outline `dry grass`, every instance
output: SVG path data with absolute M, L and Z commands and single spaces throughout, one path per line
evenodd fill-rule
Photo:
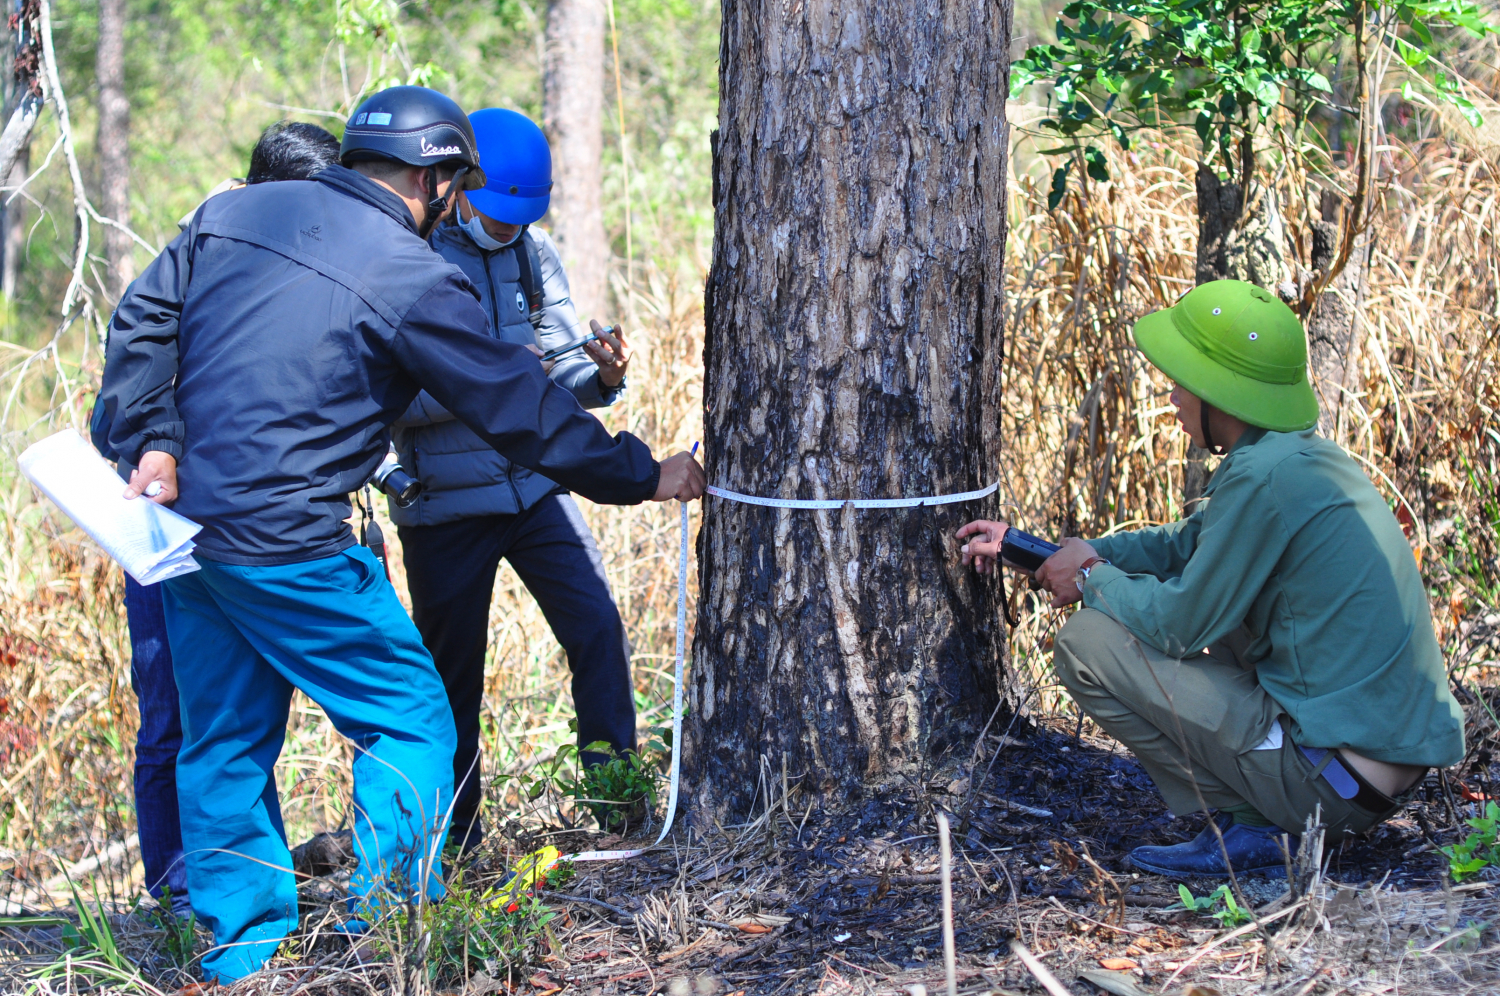
M 1183 441 L 1169 421 L 1165 384 L 1130 347 L 1130 323 L 1191 286 L 1195 229 L 1191 166 L 1169 148 L 1150 147 L 1112 165 L 1119 182 L 1046 212 L 1044 185 L 1025 175 L 1013 184 L 1004 427 L 1011 455 L 1002 483 L 1019 525 L 1047 534 L 1091 534 L 1179 517 Z M 1487 752 L 1497 731 L 1473 689 L 1494 683 L 1497 595 L 1497 297 L 1500 251 L 1494 235 L 1500 180 L 1487 160 L 1434 143 L 1392 153 L 1366 312 L 1369 333 L 1341 438 L 1410 521 L 1454 675 L 1469 691 L 1471 744 Z M 569 914 L 534 940 L 551 978 L 581 992 L 669 990 L 669 980 L 714 976 L 710 991 L 899 992 L 918 981 L 938 991 L 938 970 L 871 961 L 851 965 L 842 946 L 782 924 L 753 937 L 734 925 L 789 905 L 813 883 L 884 882 L 891 899 L 921 912 L 934 867 L 930 838 L 905 847 L 884 837 L 842 833 L 839 872 L 802 873 L 792 855 L 841 835 L 837 814 L 816 812 L 796 788 L 778 795 L 772 778 L 754 823 L 679 841 L 675 850 L 637 862 L 585 868 L 568 890 L 618 908 L 563 901 Z M 64 897 L 54 877 L 128 839 L 133 823 L 130 770 L 135 723 L 119 571 L 11 476 L 0 494 L 0 564 L 0 899 L 15 906 L 50 906 Z M 1482 892 L 1453 896 L 1366 888 L 1355 897 L 1329 887 L 1291 931 L 1252 933 L 1212 949 L 1172 984 L 1196 980 L 1225 992 L 1494 992 L 1492 932 L 1445 944 L 1453 929 L 1500 914 Z M 992 849 L 966 849 L 958 889 L 963 990 L 1028 988 L 1027 974 L 999 948 L 1006 930 L 1018 933 L 1064 978 L 1106 953 L 1138 960 L 1154 990 L 1213 934 L 1149 907 L 1107 927 L 1107 909 L 1014 895 L 1003 884 L 1020 871 Z M 492 813 L 512 820 L 512 836 L 496 835 L 490 877 L 541 828 L 575 820 L 569 801 L 548 796 L 524 807 L 513 782 L 568 739 L 567 668 L 538 609 L 508 570 L 495 590 L 483 727 Z M 639 349 L 629 396 L 604 419 L 664 449 L 688 446 L 700 413 L 701 273 L 651 271 L 623 296 Z M 669 702 L 676 557 L 675 507 L 587 508 L 633 643 L 642 724 L 659 721 Z M 48 356 L 8 353 L 6 447 L 12 452 L 57 425 L 81 425 L 98 362 L 75 327 Z M 278 773 L 293 839 L 341 824 L 348 797 L 348 750 L 316 707 L 299 699 Z M 1071 714 L 1072 706 L 1051 680 L 1047 643 L 1052 616 L 1019 590 L 1014 648 L 1023 695 L 1036 716 Z M 244 991 L 365 991 L 398 978 L 327 960 L 318 974 L 299 974 L 317 952 L 305 951 Z M 0 987 L 8 990 L 64 952 L 56 931 L 5 932 Z M 186 981 L 162 959 L 163 932 L 134 917 L 117 917 L 123 947 L 163 988 Z M 115 910 L 138 890 L 141 871 L 132 852 L 84 876 Z M 775 951 L 798 951 L 806 939 L 806 964 L 774 976 L 752 966 Z M 45 983 L 54 992 L 81 991 L 95 984 L 77 973 Z M 894 919 L 891 936 L 927 929 L 924 921 Z M 1476 779 L 1490 762 L 1476 757 L 1460 774 Z M 530 968 L 507 972 L 523 992 Z M 886 939 L 862 936 L 878 958 Z

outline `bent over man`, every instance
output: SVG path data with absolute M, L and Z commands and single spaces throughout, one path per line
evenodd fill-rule
M 186 918 L 191 911 L 180 827 L 176 768 L 182 740 L 179 700 L 165 623 L 161 584 L 141 585 L 127 574 L 124 579 L 128 627 L 131 644 L 131 685 L 136 694 L 140 720 L 135 750 L 134 783 L 138 831 L 146 890 L 159 901 L 169 904 L 174 915 Z M 265 129 L 252 151 L 246 179 L 226 181 L 214 193 L 256 183 L 307 179 L 337 161 L 340 141 L 320 126 L 283 120 Z M 106 404 L 96 404 L 90 434 L 97 449 L 107 458 L 116 460 L 119 473 L 128 480 L 135 467 L 110 448 Z M 181 224 L 185 229 L 196 209 Z
M 183 744 L 178 765 L 181 820 L 193 908 L 214 933 L 217 946 L 203 961 L 204 977 L 229 982 L 258 969 L 297 920 L 297 898 L 273 777 L 294 687 L 305 691 L 354 745 L 354 839 L 359 865 L 350 882 L 356 909 L 378 909 L 385 895 L 441 894 L 436 862 L 451 801 L 453 724 L 440 678 L 375 558 L 351 536 L 349 495 L 366 481 L 389 449 L 388 427 L 423 387 L 498 450 L 597 501 L 624 504 L 702 494 L 702 469 L 685 453 L 658 465 L 642 442 L 625 433 L 613 438 L 566 393 L 548 381 L 534 355 L 492 337 L 467 278 L 432 252 L 425 240 L 465 183 L 483 184 L 471 128 L 456 103 L 423 87 L 394 87 L 367 99 L 347 123 L 341 160 L 311 181 L 254 185 L 212 198 L 123 298 L 112 326 L 104 387 L 114 449 L 137 464 L 127 495 L 161 486 L 156 498 L 204 526 L 196 541 L 202 571 L 165 581 L 164 603 L 183 715 Z
M 1217 809 L 1213 823 L 1193 840 L 1168 847 L 1138 846 L 1130 860 L 1142 870 L 1169 875 L 1281 874 L 1285 864 L 1280 836 L 1296 836 L 1317 808 L 1334 837 L 1366 830 L 1395 814 L 1429 767 L 1454 764 L 1464 756 L 1463 715 L 1451 693 L 1413 553 L 1389 508 L 1363 472 L 1337 445 L 1315 434 L 1318 406 L 1306 375 L 1306 339 L 1289 307 L 1257 286 L 1220 280 L 1197 287 L 1171 308 L 1149 315 L 1134 326 L 1134 338 L 1145 356 L 1176 383 L 1171 396 L 1183 427 L 1197 445 L 1225 453 L 1199 508 L 1182 521 L 1091 540 L 1071 538 L 1035 572 L 1056 606 L 1084 602 L 1056 639 L 1055 670 L 1079 706 L 1139 758 L 1175 814 Z M 999 557 L 1005 523 L 975 522 L 960 529 L 965 559 L 988 571 Z
M 468 851 L 482 842 L 479 738 L 490 603 L 499 560 L 506 558 L 536 600 L 566 653 L 572 676 L 580 748 L 602 740 L 621 753 L 635 747 L 635 720 L 624 626 L 608 586 L 599 550 L 572 497 L 552 480 L 507 460 L 424 391 L 394 425 L 394 441 L 403 466 L 420 479 L 423 491 L 408 508 L 391 501 L 390 514 L 399 529 L 414 620 L 446 686 L 458 733 L 454 762 L 455 800 L 449 840 Z M 454 218 L 434 231 L 432 247 L 473 281 L 496 338 L 532 348 L 560 348 L 582 337 L 563 266 L 551 237 L 532 226 L 549 208 L 551 180 L 551 153 L 540 127 L 516 111 L 488 107 L 469 116 L 488 182 L 459 196 Z M 593 322 L 597 340 L 550 363 L 549 377 L 586 407 L 610 406 L 622 391 L 629 358 L 622 333 L 611 334 Z

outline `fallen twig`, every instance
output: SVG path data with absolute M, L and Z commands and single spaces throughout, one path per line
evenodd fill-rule
M 1220 945 L 1232 939 L 1262 928 L 1272 922 L 1286 916 L 1308 904 L 1308 898 L 1304 898 L 1265 919 L 1259 919 L 1235 929 L 1221 937 L 1209 942 L 1191 957 L 1180 965 L 1168 979 L 1163 988 L 1169 987 L 1181 973 L 1194 964 L 1209 952 Z
M 1021 941 L 1013 938 L 1010 942 L 1010 948 L 1033 975 L 1052 996 L 1073 996 L 1069 991 Z

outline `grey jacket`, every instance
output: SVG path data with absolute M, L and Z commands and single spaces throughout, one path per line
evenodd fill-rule
M 405 509 L 389 504 L 391 519 L 398 527 L 435 525 L 473 516 L 519 513 L 560 487 L 553 481 L 502 457 L 424 390 L 393 425 L 393 439 L 402 466 L 424 485 L 417 502 Z M 431 245 L 445 260 L 459 267 L 479 291 L 482 308 L 490 320 L 490 334 L 508 343 L 537 345 L 546 350 L 571 342 L 588 331 L 579 327 L 567 280 L 554 241 L 543 231 L 532 226 L 527 233 L 538 249 L 543 293 L 543 320 L 535 330 L 530 323 L 516 254 L 522 245 L 489 252 L 479 249 L 459 225 L 444 224 L 431 236 Z M 550 374 L 553 383 L 571 392 L 584 408 L 610 406 L 623 388 L 606 390 L 598 379 L 598 366 L 581 350 L 559 360 Z

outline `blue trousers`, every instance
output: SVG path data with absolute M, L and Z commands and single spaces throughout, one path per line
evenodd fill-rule
M 135 755 L 134 784 L 139 839 L 147 890 L 160 901 L 169 891 L 172 911 L 185 917 L 190 909 L 179 818 L 176 769 L 182 738 L 179 701 L 165 621 L 160 585 L 142 586 L 127 575 L 125 579 L 125 599 L 132 650 L 131 683 L 137 697 L 140 719 Z
M 183 743 L 178 762 L 179 803 L 193 911 L 214 934 L 216 946 L 203 960 L 204 978 L 228 983 L 260 969 L 297 922 L 297 893 L 272 770 L 282 747 L 293 689 L 300 689 L 322 708 L 340 733 L 354 743 L 354 842 L 359 864 L 349 883 L 357 908 L 379 908 L 385 898 L 423 888 L 435 899 L 443 893 L 436 857 L 442 848 L 451 801 L 454 725 L 441 682 L 413 624 L 368 548 L 355 547 L 331 557 L 289 565 L 240 566 L 200 559 L 202 571 L 163 581 L 166 617 L 182 704 Z
M 464 848 L 476 848 L 483 838 L 479 753 L 480 721 L 491 596 L 499 561 L 506 558 L 540 606 L 570 665 L 580 747 L 602 740 L 620 752 L 635 748 L 635 718 L 625 629 L 607 582 L 602 559 L 593 537 L 571 495 L 547 496 L 521 514 L 476 516 L 433 526 L 399 528 L 414 620 L 445 684 L 458 735 L 454 764 L 456 795 L 450 838 Z M 606 756 L 590 752 L 584 762 L 601 763 Z

